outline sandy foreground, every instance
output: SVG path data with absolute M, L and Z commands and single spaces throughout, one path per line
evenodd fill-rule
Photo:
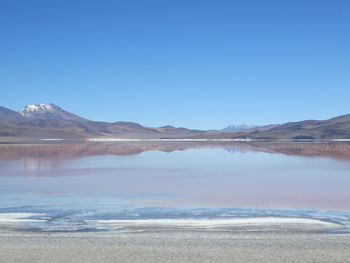
M 0 262 L 18 263 L 25 262 L 85 262 L 210 262 L 343 262 L 350 262 L 350 234 L 340 233 L 325 233 L 325 230 L 334 230 L 343 228 L 340 224 L 312 219 L 296 218 L 258 218 L 219 220 L 119 220 L 109 220 L 112 231 L 100 232 L 49 232 L 24 230 L 20 227 L 31 221 L 29 213 L 14 214 L 2 214 L 0 222 Z
M 276 233 L 252 232 L 242 233 L 214 231 L 180 231 L 170 231 L 131 233 L 100 232 L 68 233 L 16 232 L 3 230 L 0 234 L 0 262 L 350 262 L 350 234 L 302 233 Z

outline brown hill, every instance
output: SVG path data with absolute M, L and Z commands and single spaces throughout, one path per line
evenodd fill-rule
M 242 137 L 260 138 L 273 139 L 346 139 L 350 138 L 350 114 L 345 115 L 327 120 L 309 120 L 297 122 L 291 122 L 280 125 L 271 129 L 267 131 L 262 132 L 256 131 L 246 134 L 239 136 Z

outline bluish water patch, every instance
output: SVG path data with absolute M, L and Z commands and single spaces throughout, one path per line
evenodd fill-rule
M 19 200 L 13 200 L 6 205 L 2 203 L 0 209 L 0 214 L 9 213 L 32 213 L 36 215 L 28 217 L 33 220 L 22 225 L 21 229 L 26 230 L 52 232 L 70 232 L 93 231 L 111 231 L 108 220 L 149 220 L 170 219 L 174 220 L 179 219 L 204 219 L 202 220 L 219 219 L 270 218 L 299 218 L 314 219 L 343 225 L 344 227 L 329 231 L 340 233 L 350 233 L 350 211 L 308 210 L 276 209 L 234 208 L 207 208 L 185 207 L 139 207 L 128 204 L 120 199 L 98 199 L 94 200 L 90 199 L 66 197 L 53 197 L 49 198 L 45 197 L 44 200 L 37 199 L 36 202 Z

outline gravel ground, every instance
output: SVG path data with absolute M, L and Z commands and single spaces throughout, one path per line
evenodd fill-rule
M 15 263 L 28 262 L 66 262 L 82 262 L 86 263 L 93 262 L 227 262 L 300 262 L 350 262 L 350 234 L 300 233 L 266 233 L 262 232 L 254 233 L 239 233 L 214 231 L 210 232 L 194 231 L 176 231 L 170 231 L 131 233 L 92 232 L 80 233 L 51 233 L 4 231 L 0 232 L 0 262 Z

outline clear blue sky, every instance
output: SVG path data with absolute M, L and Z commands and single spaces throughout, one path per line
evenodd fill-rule
M 109 121 L 128 120 L 151 126 L 173 125 L 194 128 L 222 128 L 230 124 L 265 124 L 308 119 L 324 119 L 350 112 L 350 0 L 278 0 L 274 1 L 248 0 L 158 0 L 123 1 L 111 0 L 41 0 L 0 0 L 0 105 L 17 110 L 27 104 L 54 103 L 70 111 L 91 119 Z

